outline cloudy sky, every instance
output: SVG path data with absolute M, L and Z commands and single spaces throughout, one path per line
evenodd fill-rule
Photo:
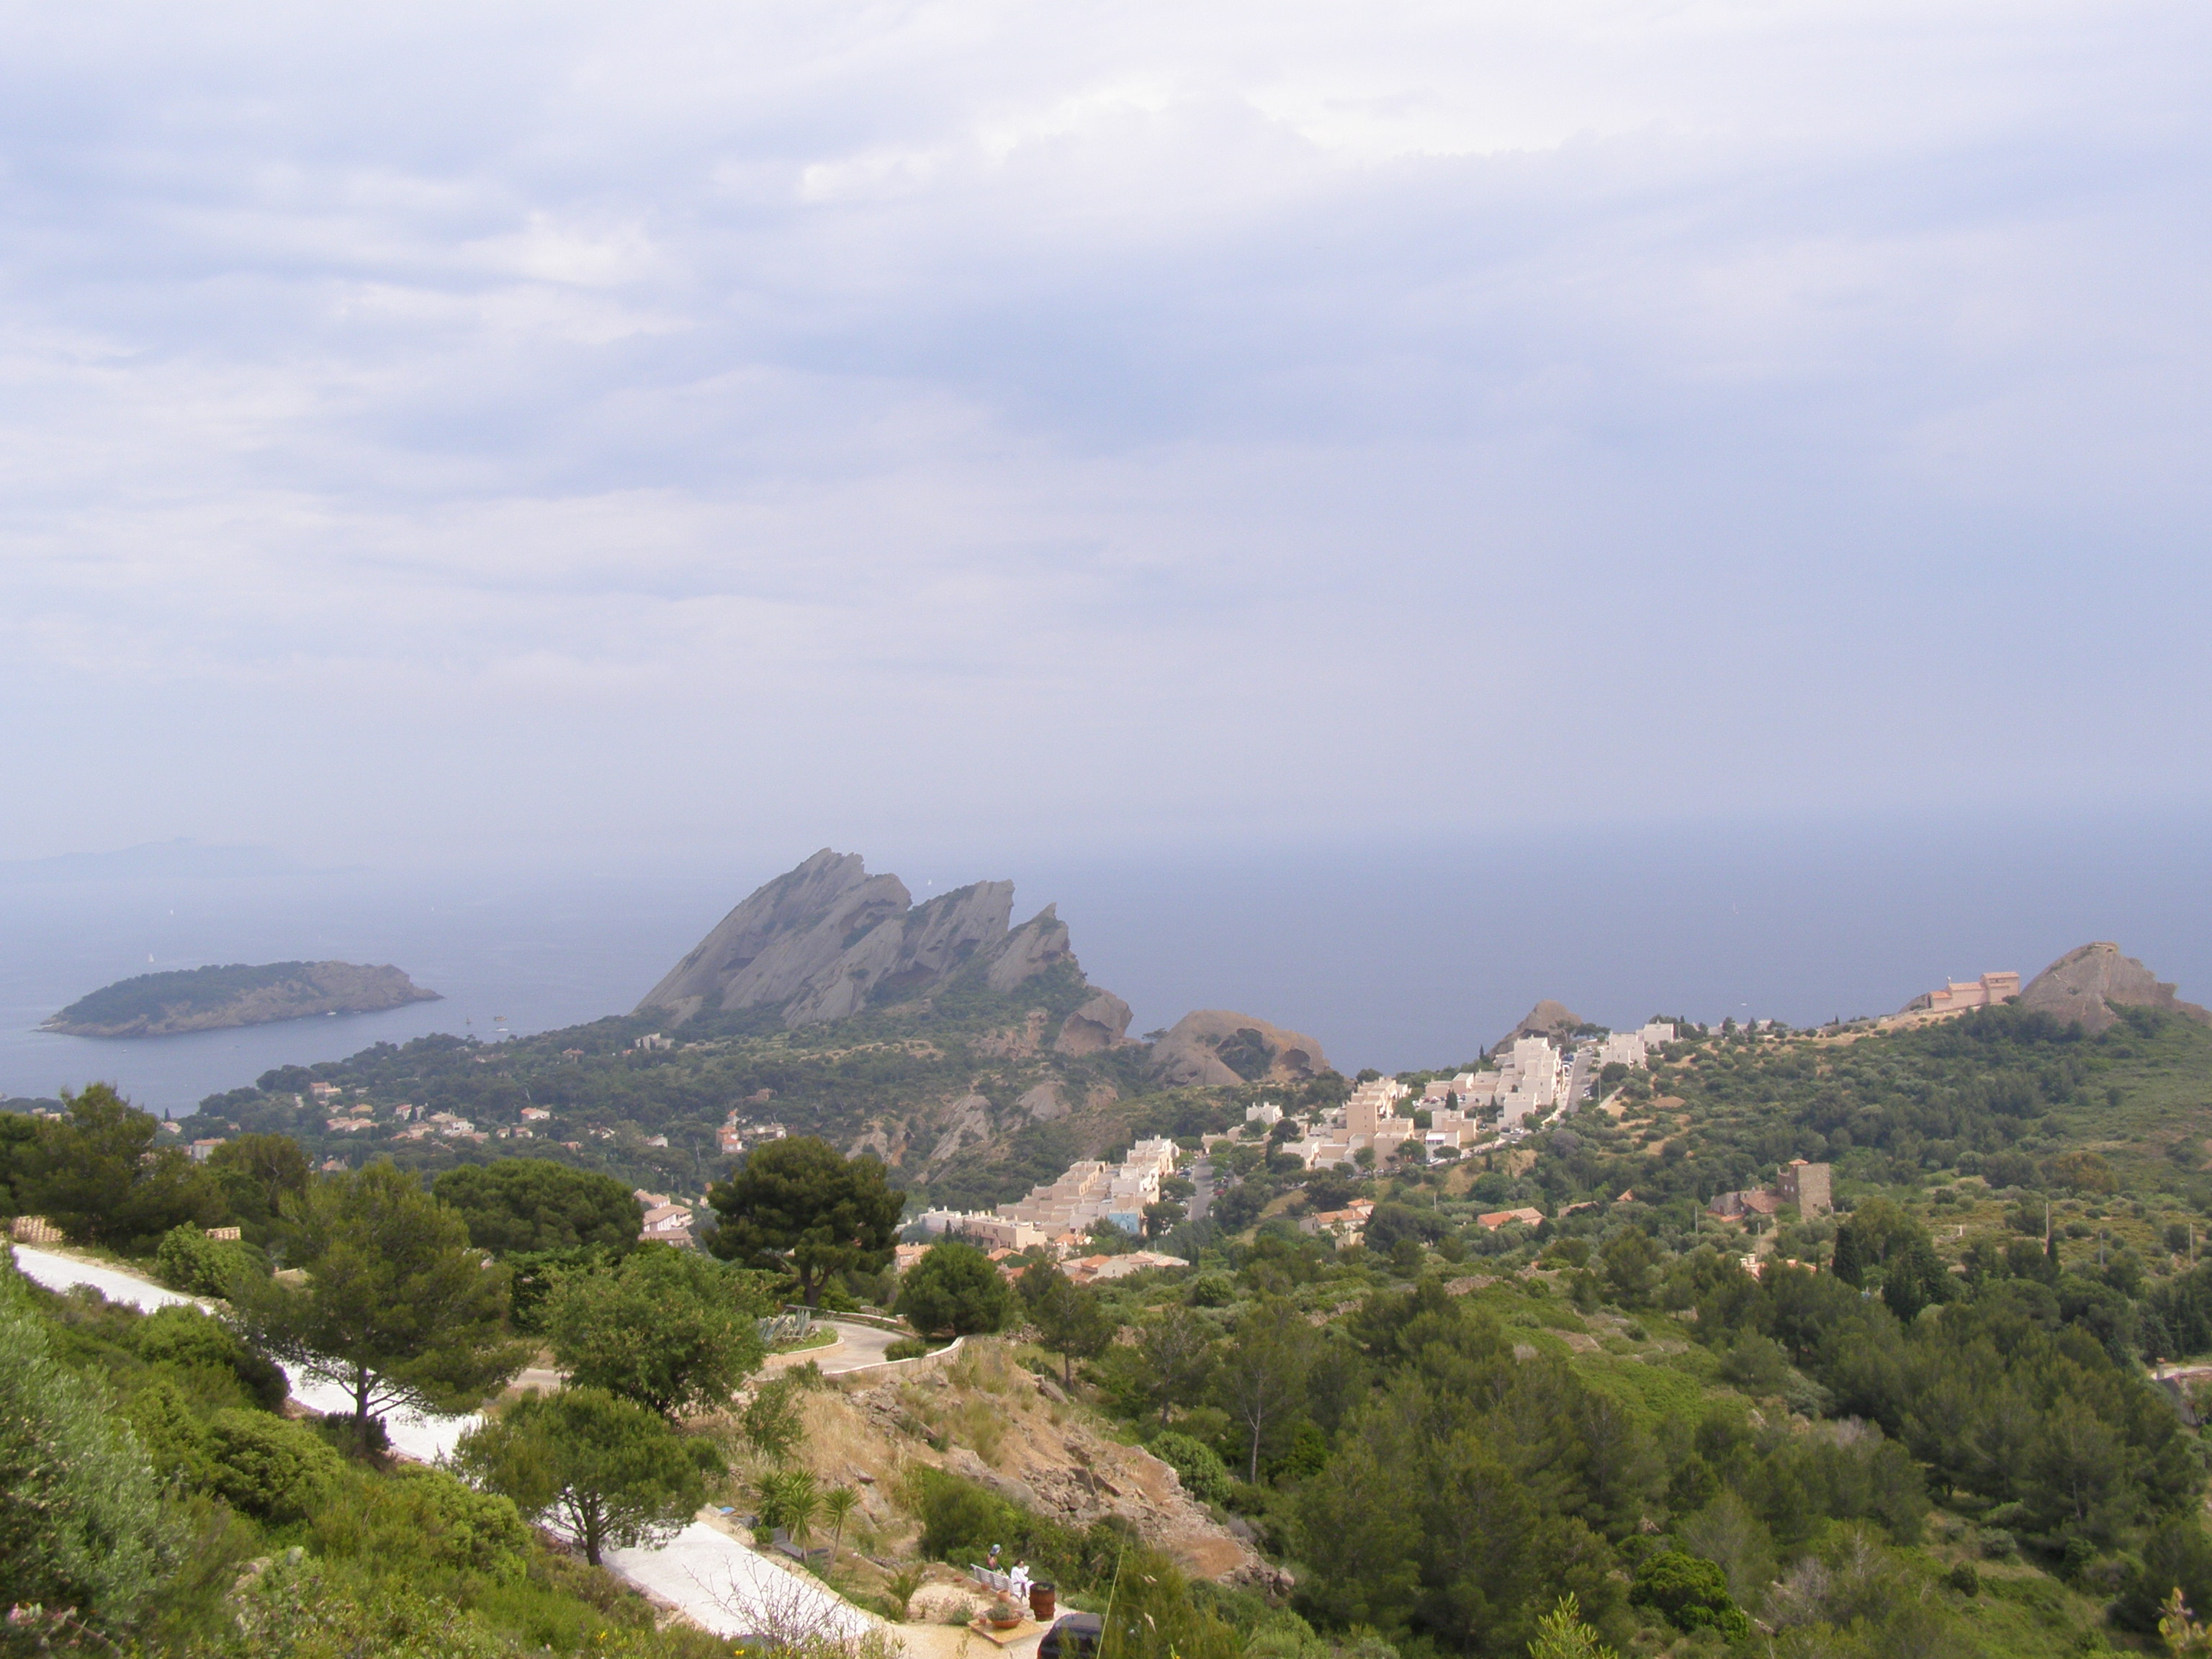
M 849 3 L 412 5 L 0 4 L 0 858 L 181 836 L 275 842 L 310 858 L 796 857 L 818 845 L 1220 846 L 1392 825 L 1411 833 L 1820 812 L 2201 805 L 2212 793 L 2206 743 L 2209 13 L 2125 0 L 1811 3 Z

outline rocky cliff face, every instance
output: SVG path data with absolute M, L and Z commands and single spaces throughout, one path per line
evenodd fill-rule
M 1019 927 L 1009 927 L 1014 890 L 1011 881 L 980 882 L 915 905 L 898 877 L 867 874 L 861 857 L 823 849 L 743 901 L 641 1000 L 637 1012 L 663 1011 L 679 1023 L 708 1007 L 731 1012 L 758 1007 L 778 1007 L 788 1026 L 844 1018 L 870 1006 L 909 1001 L 928 995 L 972 969 L 989 990 L 1005 995 L 1062 963 L 1075 964 L 1067 928 L 1050 905 Z M 1129 1015 L 1119 1000 L 1101 993 L 1067 1022 L 1074 1052 L 1091 1052 L 1122 1040 Z
M 2091 1036 L 2104 1031 L 2118 1022 L 2117 1008 L 2131 1006 L 2153 1007 L 2212 1025 L 2212 1011 L 2178 1000 L 2176 985 L 2161 982 L 2141 961 L 2122 956 L 2116 942 L 2092 942 L 2066 954 L 2035 977 L 2021 993 L 2021 1006 L 2069 1023 L 2078 1021 Z

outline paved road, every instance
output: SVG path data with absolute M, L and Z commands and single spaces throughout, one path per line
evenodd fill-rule
M 813 1360 L 824 1375 L 836 1375 L 885 1363 L 885 1351 L 891 1343 L 900 1340 L 904 1334 L 875 1327 L 825 1317 L 817 1322 L 830 1325 L 840 1337 L 836 1346 L 814 1348 L 772 1356 L 764 1368 L 771 1373 Z
M 1561 1115 L 1569 1115 L 1580 1109 L 1584 1091 L 1589 1085 L 1593 1074 L 1595 1059 L 1599 1051 L 1597 1045 L 1585 1042 L 1576 1048 L 1573 1054 L 1566 1089 L 1566 1103 Z
M 1202 1158 L 1192 1165 L 1188 1173 L 1195 1190 L 1188 1206 L 1188 1218 L 1194 1222 L 1204 1219 L 1210 1206 L 1212 1188 L 1212 1169 L 1210 1159 Z

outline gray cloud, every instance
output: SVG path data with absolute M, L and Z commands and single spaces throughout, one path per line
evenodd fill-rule
M 2173 735 L 2204 697 L 2205 21 L 2176 8 L 2051 6 L 1021 8 L 963 3 L 896 6 L 388 9 L 345 18 L 258 8 L 1 9 L 0 685 L 22 717 L 0 744 L 22 805 L 0 823 L 0 853 L 23 856 L 177 834 L 280 839 L 316 856 L 559 856 L 988 834 L 1071 846 L 1331 835 L 1370 814 L 1415 830 L 1880 804 L 2203 799 L 2205 760 Z M 1540 791 L 1504 782 L 1498 763 L 1529 752 L 1561 763 Z

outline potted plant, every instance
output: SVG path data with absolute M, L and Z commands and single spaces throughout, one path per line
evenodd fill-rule
M 1002 1595 L 990 1608 L 986 1615 L 987 1621 L 994 1630 L 1003 1631 L 1013 1629 L 1022 1622 L 1022 1614 L 1008 1599 Z

